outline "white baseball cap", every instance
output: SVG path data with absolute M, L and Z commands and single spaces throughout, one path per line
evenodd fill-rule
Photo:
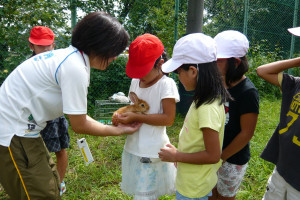
M 202 33 L 193 33 L 185 36 L 179 39 L 174 46 L 172 58 L 162 65 L 162 71 L 166 73 L 168 73 L 174 71 L 179 67 L 184 64 L 196 64 L 207 63 L 211 62 L 216 61 L 216 46 L 215 41 L 211 37 L 206 35 Z
M 295 27 L 293 28 L 289 28 L 288 31 L 292 34 L 296 36 L 300 36 L 300 27 Z
M 217 58 L 226 58 L 237 57 L 239 58 L 244 56 L 247 54 L 249 47 L 249 42 L 246 36 L 238 31 L 232 30 L 228 30 L 217 34 L 214 38 L 216 42 L 217 46 Z

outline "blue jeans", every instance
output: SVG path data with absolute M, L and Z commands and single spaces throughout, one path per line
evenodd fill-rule
M 196 198 L 189 198 L 182 195 L 177 191 L 176 192 L 176 200 L 208 200 L 208 197 L 211 196 L 212 196 L 212 192 L 211 192 L 205 196 L 204 197 Z

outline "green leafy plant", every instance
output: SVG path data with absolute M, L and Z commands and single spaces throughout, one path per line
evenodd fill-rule
M 273 97 L 277 98 L 280 97 L 280 90 L 275 86 L 267 82 L 261 78 L 256 74 L 256 68 L 262 65 L 284 59 L 281 55 L 281 50 L 278 46 L 274 51 L 269 50 L 268 43 L 266 40 L 260 41 L 262 42 L 252 44 L 248 54 L 249 71 L 245 75 L 250 78 L 253 83 L 258 90 L 261 97 Z

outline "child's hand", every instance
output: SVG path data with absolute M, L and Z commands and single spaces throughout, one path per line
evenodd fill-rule
M 118 122 L 124 124 L 128 124 L 132 123 L 136 121 L 136 114 L 132 112 L 127 112 L 120 115 L 118 115 Z
M 171 144 L 167 144 L 166 147 L 160 149 L 161 151 L 157 154 L 159 154 L 159 158 L 163 161 L 168 162 L 177 162 L 176 158 L 177 152 L 177 151 L 176 147 Z
M 125 124 L 130 124 L 136 121 L 133 120 L 136 119 L 132 116 L 135 114 L 131 112 L 127 112 L 127 113 L 120 114 L 118 113 L 114 113 L 112 119 L 112 124 L 116 126 L 120 123 Z

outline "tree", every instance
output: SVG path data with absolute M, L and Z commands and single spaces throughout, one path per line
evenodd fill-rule
M 56 42 L 58 47 L 65 46 L 69 43 L 70 28 L 67 22 L 69 21 L 66 9 L 69 5 L 67 0 L 62 1 L 50 0 L 42 0 L 38 1 L 34 0 L 29 0 L 25 1 L 19 0 L 2 0 L 0 3 L 0 56 L 0 70 L 8 70 L 8 72 L 12 71 L 15 67 L 25 60 L 30 54 L 29 44 L 28 39 L 31 28 L 38 25 L 46 26 L 52 29 L 56 35 Z
M 168 55 L 172 55 L 172 51 L 174 46 L 176 42 L 174 38 L 175 24 L 178 23 L 178 37 L 177 39 L 183 36 L 186 32 L 187 9 L 187 0 L 181 0 L 179 5 L 179 9 L 177 22 L 176 22 L 175 15 L 175 1 L 173 0 L 162 0 L 161 3 L 160 7 L 155 7 L 154 5 L 151 9 L 150 7 L 149 13 L 148 20 L 153 33 L 157 35 L 162 41 L 166 49 L 167 49 Z
M 121 0 L 117 1 L 113 0 L 108 0 L 104 1 L 79 1 L 75 2 L 77 7 L 85 13 L 102 10 L 114 16 L 123 24 L 125 28 L 129 33 L 132 41 L 138 36 L 145 33 L 149 33 L 157 35 L 162 41 L 167 49 L 169 54 L 171 54 L 173 47 L 175 43 L 174 39 L 175 17 L 175 1 L 173 0 Z M 187 4 L 187 0 L 180 0 L 180 5 L 178 21 L 178 35 L 181 36 L 185 33 L 186 20 Z

